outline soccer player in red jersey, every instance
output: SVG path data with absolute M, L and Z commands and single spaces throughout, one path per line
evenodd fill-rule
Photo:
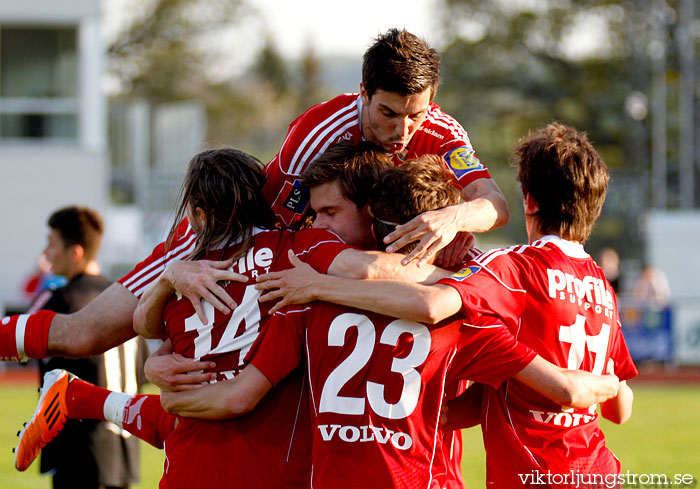
M 187 213 L 199 236 L 191 258 L 228 260 L 240 278 L 222 286 L 238 305 L 226 314 L 217 312 L 211 304 L 203 302 L 197 311 L 188 300 L 172 296 L 170 283 L 160 279 L 144 294 L 135 315 L 136 330 L 149 337 L 169 337 L 175 353 L 199 361 L 187 363 L 188 370 L 200 369 L 203 361 L 215 361 L 215 368 L 208 366 L 216 375 L 201 374 L 189 376 L 189 384 L 235 377 L 244 366 L 250 353 L 255 350 L 256 339 L 262 330 L 269 305 L 257 303 L 261 291 L 243 282 L 265 272 L 290 267 L 287 250 L 319 267 L 344 272 L 349 267 L 363 267 L 362 261 L 346 257 L 372 255 L 352 250 L 335 235 L 323 229 L 293 231 L 273 229 L 274 219 L 260 192 L 265 177 L 253 157 L 235 150 L 206 151 L 192 159 L 184 184 L 179 216 Z M 194 481 L 206 481 L 212 487 L 237 481 L 255 487 L 276 486 L 283 483 L 291 487 L 303 486 L 308 475 L 308 450 L 304 450 L 304 435 L 309 433 L 299 423 L 297 410 L 289 408 L 305 399 L 299 377 L 292 376 L 274 390 L 245 421 L 232 420 L 220 424 L 191 420 L 183 420 L 173 434 L 151 429 L 142 430 L 140 426 L 149 415 L 153 425 L 170 429 L 174 425 L 146 398 L 109 397 L 105 391 L 97 399 L 97 413 L 83 407 L 68 406 L 69 417 L 101 417 L 103 400 L 121 407 L 104 410 L 117 412 L 117 422 L 128 430 L 157 446 L 166 444 L 168 459 L 164 481 L 171 487 L 187 487 Z M 327 200 L 322 212 L 335 213 L 342 207 L 345 222 L 362 223 L 365 216 L 358 210 L 365 206 L 368 192 L 381 169 L 390 166 L 375 149 L 347 143 L 324 155 L 327 178 L 333 180 L 339 194 L 348 195 L 340 203 Z M 206 477 L 190 468 L 196 459 L 194 466 L 210 468 L 220 460 L 225 469 L 206 471 Z M 240 467 L 257 465 L 266 476 L 256 475 Z M 17 467 L 23 470 L 32 458 L 23 456 Z M 407 270 L 395 256 L 394 267 L 401 271 Z M 230 456 L 239 461 L 239 466 L 224 463 Z M 340 224 L 332 222 L 321 226 L 332 228 Z M 362 233 L 352 237 L 359 244 Z M 349 219 L 353 206 L 355 219 Z
M 391 29 L 378 37 L 364 54 L 360 94 L 344 94 L 310 108 L 290 124 L 288 133 L 278 153 L 265 168 L 270 181 L 264 192 L 279 219 L 288 226 L 302 218 L 308 209 L 308 198 L 299 176 L 312 160 L 329 147 L 342 140 L 374 142 L 391 155 L 395 165 L 428 153 L 441 156 L 454 177 L 454 182 L 466 202 L 428 213 L 419 220 L 413 220 L 390 239 L 409 233 L 404 239 L 410 241 L 428 233 L 409 257 L 428 257 L 449 243 L 458 231 L 482 232 L 505 224 L 508 218 L 506 202 L 485 166 L 478 159 L 465 130 L 458 122 L 432 102 L 438 87 L 440 67 L 440 56 L 420 38 L 404 30 Z M 397 243 L 395 250 L 403 245 Z
M 458 273 L 430 287 L 392 282 L 364 282 L 355 284 L 351 281 L 315 275 L 305 267 L 285 273 L 284 281 L 304 279 L 306 289 L 288 288 L 291 293 L 281 304 L 321 299 L 432 323 L 458 311 L 469 324 L 485 326 L 505 325 L 520 340 L 554 365 L 596 373 L 613 372 L 622 380 L 617 396 L 601 404 L 600 412 L 604 417 L 620 424 L 631 416 L 633 394 L 626 381 L 638 374 L 628 351 L 622 334 L 615 296 L 601 269 L 582 248 L 602 209 L 609 177 L 609 170 L 584 134 L 558 123 L 553 123 L 520 141 L 516 149 L 518 158 L 518 179 L 522 188 L 529 244 L 491 251 L 477 258 Z M 536 484 L 545 487 L 602 487 L 616 482 L 621 464 L 607 448 L 594 405 L 588 409 L 567 409 L 548 400 L 520 382 L 511 379 L 497 388 L 485 386 L 481 418 L 487 457 L 487 482 L 490 488 L 510 488 Z M 272 281 L 282 285 L 280 274 L 273 274 Z M 279 297 L 285 291 L 279 291 L 271 297 Z
M 267 306 L 257 303 L 260 292 L 253 287 L 251 279 L 265 271 L 287 266 L 289 251 L 304 260 L 327 269 L 339 253 L 349 247 L 335 235 L 323 230 L 286 231 L 274 229 L 274 218 L 260 191 L 264 181 L 261 165 L 244 153 L 225 149 L 198 154 L 192 161 L 184 183 L 178 219 L 186 213 L 199 239 L 189 259 L 233 260 L 233 271 L 246 277 L 250 283 L 234 281 L 222 285 L 238 305 L 225 315 L 206 302 L 201 305 L 207 321 L 202 321 L 188 299 L 171 295 L 171 290 L 160 281 L 145 293 L 135 314 L 135 330 L 145 337 L 170 339 L 174 353 L 198 360 L 215 362 L 215 380 L 234 378 L 243 369 L 260 333 L 264 331 Z M 258 407 L 244 418 L 215 422 L 184 418 L 163 442 L 167 459 L 164 476 L 169 488 L 209 487 L 306 487 L 308 483 L 308 438 L 304 417 L 291 407 L 306 399 L 301 376 L 293 376 L 272 391 Z
M 446 320 L 432 329 L 418 323 L 323 303 L 285 309 L 271 318 L 247 369 L 263 376 L 266 381 L 248 377 L 242 382 L 219 383 L 196 390 L 164 395 L 165 404 L 183 415 L 221 417 L 236 414 L 230 409 L 238 391 L 245 395 L 251 384 L 274 385 L 295 369 L 303 355 L 308 364 L 313 435 L 312 486 L 318 488 L 355 487 L 381 488 L 390 487 L 404 488 L 445 487 L 448 476 L 441 451 L 440 410 L 447 386 L 467 377 L 496 386 L 513 375 L 559 402 L 579 407 L 610 397 L 617 392 L 617 379 L 598 377 L 579 371 L 565 371 L 550 365 L 514 339 L 506 326 L 472 326 L 459 318 Z M 458 195 L 435 166 L 418 160 L 387 171 L 376 187 L 381 198 L 370 202 L 379 244 L 392 226 L 388 221 L 405 222 L 422 210 L 438 208 L 456 201 Z M 396 205 L 396 195 L 406 196 L 404 205 Z
M 294 227 L 307 215 L 310 205 L 310 195 L 300 176 L 311 162 L 330 148 L 342 141 L 375 143 L 390 155 L 394 164 L 400 164 L 407 159 L 426 154 L 437 154 L 443 158 L 445 166 L 450 170 L 465 202 L 426 213 L 401 226 L 387 238 L 388 242 L 396 240 L 387 250 L 391 252 L 412 241 L 420 240 L 415 249 L 405 257 L 407 261 L 418 259 L 421 264 L 442 249 L 438 266 L 451 267 L 461 263 L 472 244 L 469 232 L 483 232 L 504 225 L 508 218 L 506 201 L 484 165 L 478 159 L 465 131 L 459 123 L 432 102 L 439 82 L 440 59 L 438 54 L 421 39 L 405 30 L 391 29 L 376 39 L 364 55 L 360 93 L 342 95 L 312 107 L 293 121 L 278 153 L 266 166 L 267 183 L 264 188 L 264 195 L 283 227 Z M 173 258 L 164 254 L 163 247 L 157 247 L 151 256 L 119 281 L 138 296 L 153 278 L 153 270 Z M 175 243 L 185 252 L 193 238 L 193 230 L 184 224 L 179 229 Z
M 391 30 L 378 39 L 365 56 L 360 94 L 356 98 L 356 114 L 341 113 L 343 131 L 332 141 L 310 141 L 317 135 L 327 135 L 335 130 L 325 125 L 326 119 L 318 119 L 319 112 L 310 110 L 294 122 L 294 139 L 291 128 L 277 159 L 282 166 L 279 173 L 269 164 L 267 195 L 274 198 L 273 205 L 284 222 L 284 213 L 291 210 L 294 218 L 305 214 L 305 191 L 297 187 L 289 166 L 285 168 L 285 155 L 303 155 L 295 160 L 295 170 L 300 172 L 299 161 L 306 165 L 328 146 L 348 138 L 352 141 L 367 140 L 377 143 L 394 156 L 395 164 L 410 156 L 434 152 L 443 156 L 446 165 L 453 170 L 456 184 L 461 188 L 465 203 L 421 216 L 399 228 L 387 240 L 398 239 L 394 246 L 418 239 L 420 243 L 407 259 L 418 259 L 421 263 L 440 250 L 443 264 L 461 263 L 470 245 L 468 231 L 485 231 L 507 222 L 507 207 L 500 191 L 476 156 L 462 127 L 432 103 L 439 76 L 439 57 L 421 40 L 406 31 Z M 193 249 L 195 237 L 191 227 L 183 220 L 171 247 L 160 244 L 150 256 L 117 283 L 112 286 L 88 308 L 72 316 L 41 314 L 28 317 L 5 318 L 0 326 L 0 357 L 11 360 L 52 355 L 87 356 L 101 352 L 132 337 L 131 318 L 138 298 L 163 271 L 169 262 L 186 258 Z M 219 311 L 226 312 L 234 306 L 234 300 L 226 294 L 218 300 L 216 294 L 223 291 L 216 283 L 221 280 L 234 280 L 239 277 L 227 270 L 229 263 L 200 260 L 196 271 L 172 277 L 174 282 L 186 285 L 187 294 L 197 309 L 201 298 L 208 299 Z M 342 96 L 319 106 L 329 108 L 335 103 L 345 104 Z M 274 192 L 275 185 L 283 190 Z
M 419 240 L 418 245 L 407 259 L 417 259 L 422 263 L 439 250 L 444 267 L 461 263 L 473 241 L 470 232 L 481 232 L 505 224 L 508 218 L 507 205 L 499 189 L 475 154 L 465 131 L 456 121 L 431 102 L 439 82 L 439 55 L 422 40 L 409 32 L 392 29 L 379 37 L 365 54 L 360 94 L 339 97 L 311 108 L 293 122 L 278 155 L 266 166 L 267 182 L 263 192 L 281 222 L 293 224 L 306 214 L 309 198 L 299 179 L 302 170 L 327 149 L 343 140 L 374 142 L 392 155 L 395 164 L 418 155 L 434 153 L 443 157 L 446 166 L 451 170 L 466 202 L 423 215 L 398 228 L 387 240 L 397 240 L 391 245 L 398 249 L 408 241 Z M 101 353 L 133 337 L 132 316 L 139 298 L 152 282 L 164 272 L 168 263 L 185 258 L 192 252 L 196 238 L 187 221 L 183 219 L 170 246 L 160 243 L 152 254 L 104 292 L 86 308 L 73 315 L 52 315 L 43 312 L 32 316 L 4 318 L 0 325 L 0 358 L 9 361 L 50 356 L 84 357 Z M 172 279 L 185 288 L 183 292 L 196 306 L 203 297 L 222 312 L 227 312 L 235 303 L 228 295 L 217 298 L 222 289 L 216 285 L 218 281 L 237 279 L 228 270 L 228 262 L 199 260 L 196 269 L 184 269 Z

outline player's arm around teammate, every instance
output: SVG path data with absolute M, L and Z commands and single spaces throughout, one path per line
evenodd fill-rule
M 82 358 L 102 353 L 125 342 L 136 335 L 132 327 L 132 316 L 138 300 L 129 290 L 119 283 L 114 283 L 82 309 L 75 313 L 66 315 L 56 315 L 51 322 L 47 337 L 46 354 L 52 356 L 61 356 Z M 41 353 L 34 358 L 43 358 Z
M 605 418 L 617 424 L 625 423 L 631 416 L 634 397 L 633 392 L 625 380 L 620 382 L 617 396 L 601 404 L 601 415 Z M 614 363 L 611 358 L 607 368 L 608 373 L 614 373 Z
M 405 224 L 397 226 L 395 231 L 384 238 L 384 242 L 388 244 L 386 252 L 393 252 L 414 241 L 418 241 L 416 248 L 405 256 L 403 263 L 408 264 L 416 259 L 419 266 L 427 264 L 431 259 L 436 258 L 436 264 L 448 267 L 461 263 L 468 250 L 474 246 L 473 232 L 485 232 L 505 225 L 508 219 L 507 203 L 496 183 L 491 179 L 482 178 L 473 182 L 461 191 L 465 202 L 440 209 L 423 213 Z
M 252 363 L 246 366 L 239 375 L 232 379 L 218 382 L 214 384 L 205 384 L 198 388 L 174 392 L 162 392 L 161 399 L 163 406 L 169 413 L 187 417 L 193 417 L 207 419 L 225 419 L 249 413 L 274 385 L 254 364 L 254 357 Z M 586 408 L 613 398 L 617 395 L 619 384 L 618 378 L 611 374 L 601 376 L 578 370 L 568 370 L 555 366 L 536 354 L 530 363 L 513 377 L 550 399 L 564 406 L 575 408 Z M 296 361 L 301 357 L 302 341 L 298 339 L 289 347 L 296 351 Z M 296 364 L 288 364 L 289 372 Z
M 458 313 L 462 308 L 462 300 L 458 292 L 448 285 L 438 284 L 431 286 L 386 280 L 366 281 L 348 279 L 320 274 L 307 265 L 290 257 L 295 265 L 294 269 L 260 276 L 258 287 L 262 289 L 272 288 L 259 300 L 264 301 L 282 298 L 273 308 L 272 313 L 285 305 L 308 303 L 318 299 L 424 323 L 435 324 Z M 577 408 L 585 408 L 616 396 L 619 382 L 614 375 L 598 376 L 583 371 L 562 369 L 539 357 L 515 377 L 549 398 L 564 405 Z
M 265 274 L 258 277 L 256 287 L 267 291 L 259 300 L 264 301 L 279 300 L 270 312 L 275 312 L 286 305 L 307 303 L 317 300 L 323 300 L 351 307 L 355 307 L 379 313 L 425 323 L 434 324 L 459 312 L 462 307 L 462 302 L 458 292 L 451 287 L 439 284 L 432 286 L 386 279 L 366 280 L 356 280 L 344 277 L 321 274 L 295 257 L 290 256 L 290 260 L 295 267 L 284 271 Z M 448 276 L 450 272 L 439 269 L 434 273 L 433 278 Z
M 247 365 L 237 376 L 230 380 L 204 385 L 197 389 L 190 389 L 172 392 L 162 390 L 160 399 L 163 407 L 168 413 L 182 416 L 202 419 L 221 420 L 243 415 L 253 410 L 260 400 L 269 392 L 273 385 L 254 365 Z

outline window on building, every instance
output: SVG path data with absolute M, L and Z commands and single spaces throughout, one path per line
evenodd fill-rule
M 78 136 L 78 77 L 77 32 L 75 28 L 10 27 L 0 26 L 0 141 L 35 139 L 75 141 Z

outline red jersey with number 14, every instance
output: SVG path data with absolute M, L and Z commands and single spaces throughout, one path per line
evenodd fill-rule
M 564 368 L 585 370 L 597 374 L 605 373 L 609 358 L 614 360 L 615 374 L 623 381 L 638 375 L 622 335 L 615 296 L 602 271 L 580 245 L 550 235 L 527 245 L 491 251 L 473 261 L 460 272 L 439 282 L 454 287 L 461 295 L 467 322 L 478 324 L 504 323 L 520 341 L 554 364 Z M 482 412 L 482 427 L 487 455 L 487 482 L 489 487 L 508 489 L 523 486 L 531 475 L 537 480 L 538 473 L 568 474 L 572 471 L 583 474 L 619 474 L 620 463 L 606 447 L 595 406 L 588 410 L 563 408 L 512 378 L 497 389 L 486 387 Z
M 312 487 L 319 489 L 353 488 L 376 489 L 397 488 L 402 489 L 443 488 L 447 477 L 444 466 L 435 462 L 440 456 L 442 432 L 439 428 L 440 413 L 446 385 L 467 378 L 496 386 L 528 365 L 535 356 L 534 352 L 516 341 L 506 327 L 473 327 L 454 317 L 430 328 L 422 324 L 326 303 L 315 303 L 305 308 L 288 308 L 271 317 L 262 341 L 251 362 L 274 383 L 296 366 L 304 349 L 308 367 L 313 437 L 312 468 Z
M 223 421 L 208 421 L 181 417 L 178 425 L 165 441 L 166 463 L 165 477 L 169 489 L 200 487 L 211 489 L 233 487 L 260 488 L 281 487 L 308 488 L 310 464 L 309 448 L 310 436 L 306 407 L 308 392 L 304 387 L 303 369 L 299 369 L 269 392 L 253 411 L 245 416 Z M 257 301 L 263 291 L 254 289 L 255 277 L 266 272 L 291 268 L 287 251 L 292 250 L 301 260 L 325 272 L 337 254 L 348 247 L 334 234 L 324 230 L 311 229 L 297 232 L 255 229 L 251 246 L 233 266 L 233 271 L 249 276 L 248 283 L 230 282 L 224 286 L 238 305 L 229 315 L 214 310 L 211 304 L 203 303 L 209 324 L 202 324 L 188 299 L 172 297 L 165 306 L 163 314 L 168 336 L 172 341 L 174 351 L 190 358 L 215 361 L 218 380 L 234 377 L 248 362 L 266 328 L 268 311 L 273 303 Z M 227 259 L 233 249 L 213 253 L 208 259 Z

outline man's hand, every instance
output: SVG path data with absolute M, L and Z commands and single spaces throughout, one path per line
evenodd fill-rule
M 437 252 L 449 245 L 461 230 L 462 223 L 459 204 L 436 210 L 424 212 L 407 223 L 397 226 L 395 230 L 384 238 L 384 243 L 392 243 L 387 247 L 386 252 L 393 252 L 414 241 L 418 241 L 417 247 L 406 256 L 402 262 L 404 266 L 414 260 L 418 259 L 418 266 L 425 265 Z M 449 250 L 444 258 L 451 260 L 464 257 L 466 250 L 459 251 Z M 455 247 L 462 248 L 469 242 L 468 236 L 461 236 Z
M 197 361 L 172 352 L 170 341 L 166 341 L 159 350 L 149 357 L 145 364 L 145 372 L 147 379 L 163 391 L 181 391 L 199 388 L 204 383 L 215 379 L 216 373 L 205 373 L 201 371 L 216 367 L 215 362 L 207 361 Z
M 288 256 L 293 268 L 278 272 L 272 272 L 258 276 L 255 288 L 261 290 L 269 290 L 259 298 L 260 302 L 270 301 L 282 299 L 270 309 L 269 313 L 272 314 L 286 305 L 307 303 L 316 300 L 311 284 L 319 279 L 321 275 L 309 265 L 298 258 L 292 250 L 288 250 Z
M 464 262 L 470 255 L 470 251 L 474 249 L 475 243 L 475 238 L 472 233 L 460 231 L 456 235 L 454 239 L 445 247 L 438 252 L 433 264 L 438 267 L 453 270 L 457 268 L 461 268 Z
M 230 259 L 225 261 L 200 260 L 190 261 L 174 261 L 167 266 L 162 278 L 171 285 L 176 292 L 190 300 L 202 324 L 207 324 L 208 322 L 202 306 L 202 300 L 206 300 L 222 313 L 227 314 L 238 305 L 219 282 L 226 281 L 248 282 L 248 277 L 234 272 L 230 269 L 234 261 Z

